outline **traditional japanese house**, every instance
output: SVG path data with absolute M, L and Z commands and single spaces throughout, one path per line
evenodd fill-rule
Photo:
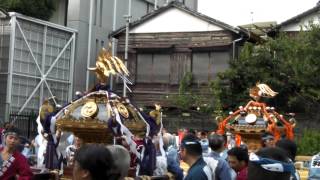
M 133 91 L 127 95 L 139 105 L 146 106 L 152 106 L 155 102 L 159 102 L 168 108 L 171 105 L 168 99 L 178 93 L 179 83 L 184 76 L 188 72 L 192 73 L 192 88 L 198 93 L 202 95 L 210 95 L 203 89 L 208 89 L 206 85 L 216 78 L 218 72 L 225 71 L 228 67 L 228 62 L 233 59 L 237 58 L 239 50 L 243 43 L 249 40 L 254 41 L 253 36 L 243 29 L 236 28 L 222 22 L 192 10 L 177 2 L 173 2 L 163 7 L 144 16 L 138 20 L 130 23 L 129 27 L 128 52 L 128 68 L 131 73 L 131 79 L 133 83 L 131 87 Z M 124 27 L 111 33 L 110 36 L 117 39 L 117 50 L 118 56 L 124 57 L 125 49 L 125 40 L 126 28 Z M 209 96 L 208 101 L 213 99 Z M 117 88 L 121 90 L 122 86 Z

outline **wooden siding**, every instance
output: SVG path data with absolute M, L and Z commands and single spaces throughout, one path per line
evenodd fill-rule
M 231 44 L 233 39 L 232 33 L 227 31 L 215 31 L 211 32 L 192 32 L 170 33 L 155 33 L 149 34 L 145 33 L 141 34 L 130 34 L 129 39 L 129 49 L 132 51 L 138 50 L 141 51 L 144 49 L 155 48 L 172 48 L 170 47 L 179 48 L 191 48 L 206 47 L 223 46 L 227 46 Z M 118 44 L 118 52 L 123 52 L 125 43 L 125 36 L 123 35 L 119 37 Z
M 142 107 L 145 106 L 153 106 L 155 102 L 159 102 L 165 107 L 173 107 L 175 106 L 171 104 L 172 102 L 168 99 L 171 97 L 178 95 L 178 91 L 179 87 L 178 85 L 163 84 L 147 83 L 142 84 L 141 83 L 137 84 L 133 85 L 135 86 L 131 86 L 131 88 L 133 92 L 131 93 L 128 92 L 128 97 L 130 97 L 131 101 L 135 104 Z M 212 93 L 208 91 L 208 86 L 203 86 L 193 85 L 193 86 L 189 88 L 195 93 L 207 97 L 208 102 L 213 100 L 212 97 Z M 122 94 L 122 87 L 123 87 L 121 83 L 118 83 L 116 89 L 118 94 Z
M 178 85 L 184 74 L 188 72 L 191 72 L 191 60 L 192 56 L 191 52 L 181 53 L 177 52 L 177 53 L 172 54 L 171 58 L 170 71 L 170 84 L 174 85 Z

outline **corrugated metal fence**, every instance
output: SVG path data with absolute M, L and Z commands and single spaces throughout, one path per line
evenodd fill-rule
M 56 96 L 55 103 L 64 104 L 71 100 L 73 84 L 74 55 L 75 51 L 76 30 L 48 22 L 15 13 L 9 13 L 9 16 L 0 18 L 0 87 L 0 116 L 1 120 L 8 120 L 10 114 L 34 112 L 38 111 L 39 107 L 46 97 Z

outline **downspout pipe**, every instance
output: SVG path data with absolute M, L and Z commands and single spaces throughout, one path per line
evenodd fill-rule
M 235 47 L 236 43 L 242 40 L 243 40 L 243 36 L 241 36 L 241 37 L 232 41 L 233 50 L 232 57 L 233 55 L 233 60 L 235 60 L 235 50 L 236 48 Z
M 90 0 L 90 8 L 89 15 L 88 36 L 88 47 L 87 62 L 86 67 L 87 65 L 86 78 L 86 91 L 90 90 L 89 89 L 89 76 L 90 76 L 88 68 L 90 67 L 91 52 L 92 36 L 93 13 L 94 0 Z
M 247 36 L 247 39 L 250 39 L 250 31 L 249 31 L 245 29 L 240 28 L 242 29 L 242 32 L 241 37 L 232 41 L 233 49 L 233 54 L 232 52 L 233 58 L 234 61 L 235 59 L 235 53 L 236 47 L 235 47 L 237 42 L 238 42 L 244 39 L 244 36 Z

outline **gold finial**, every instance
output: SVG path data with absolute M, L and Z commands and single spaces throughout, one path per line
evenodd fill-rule
M 262 84 L 258 83 L 256 86 L 260 89 L 261 95 L 259 96 L 271 98 L 276 96 L 276 95 L 279 93 L 274 91 L 266 84 Z
M 112 56 L 111 49 L 111 43 L 109 43 L 108 49 L 102 48 L 100 51 L 96 61 L 96 67 L 88 68 L 88 70 L 93 71 L 95 71 L 96 74 L 98 79 L 101 81 L 99 82 L 105 82 L 107 78 L 108 76 L 109 78 L 110 74 L 114 75 L 118 74 L 119 75 L 125 76 L 129 76 L 129 72 L 128 70 L 121 59 L 115 56 Z
M 253 86 L 250 90 L 250 96 L 257 101 L 262 97 L 272 98 L 276 96 L 279 93 L 274 91 L 266 84 L 261 84 L 258 82 L 254 88 Z

